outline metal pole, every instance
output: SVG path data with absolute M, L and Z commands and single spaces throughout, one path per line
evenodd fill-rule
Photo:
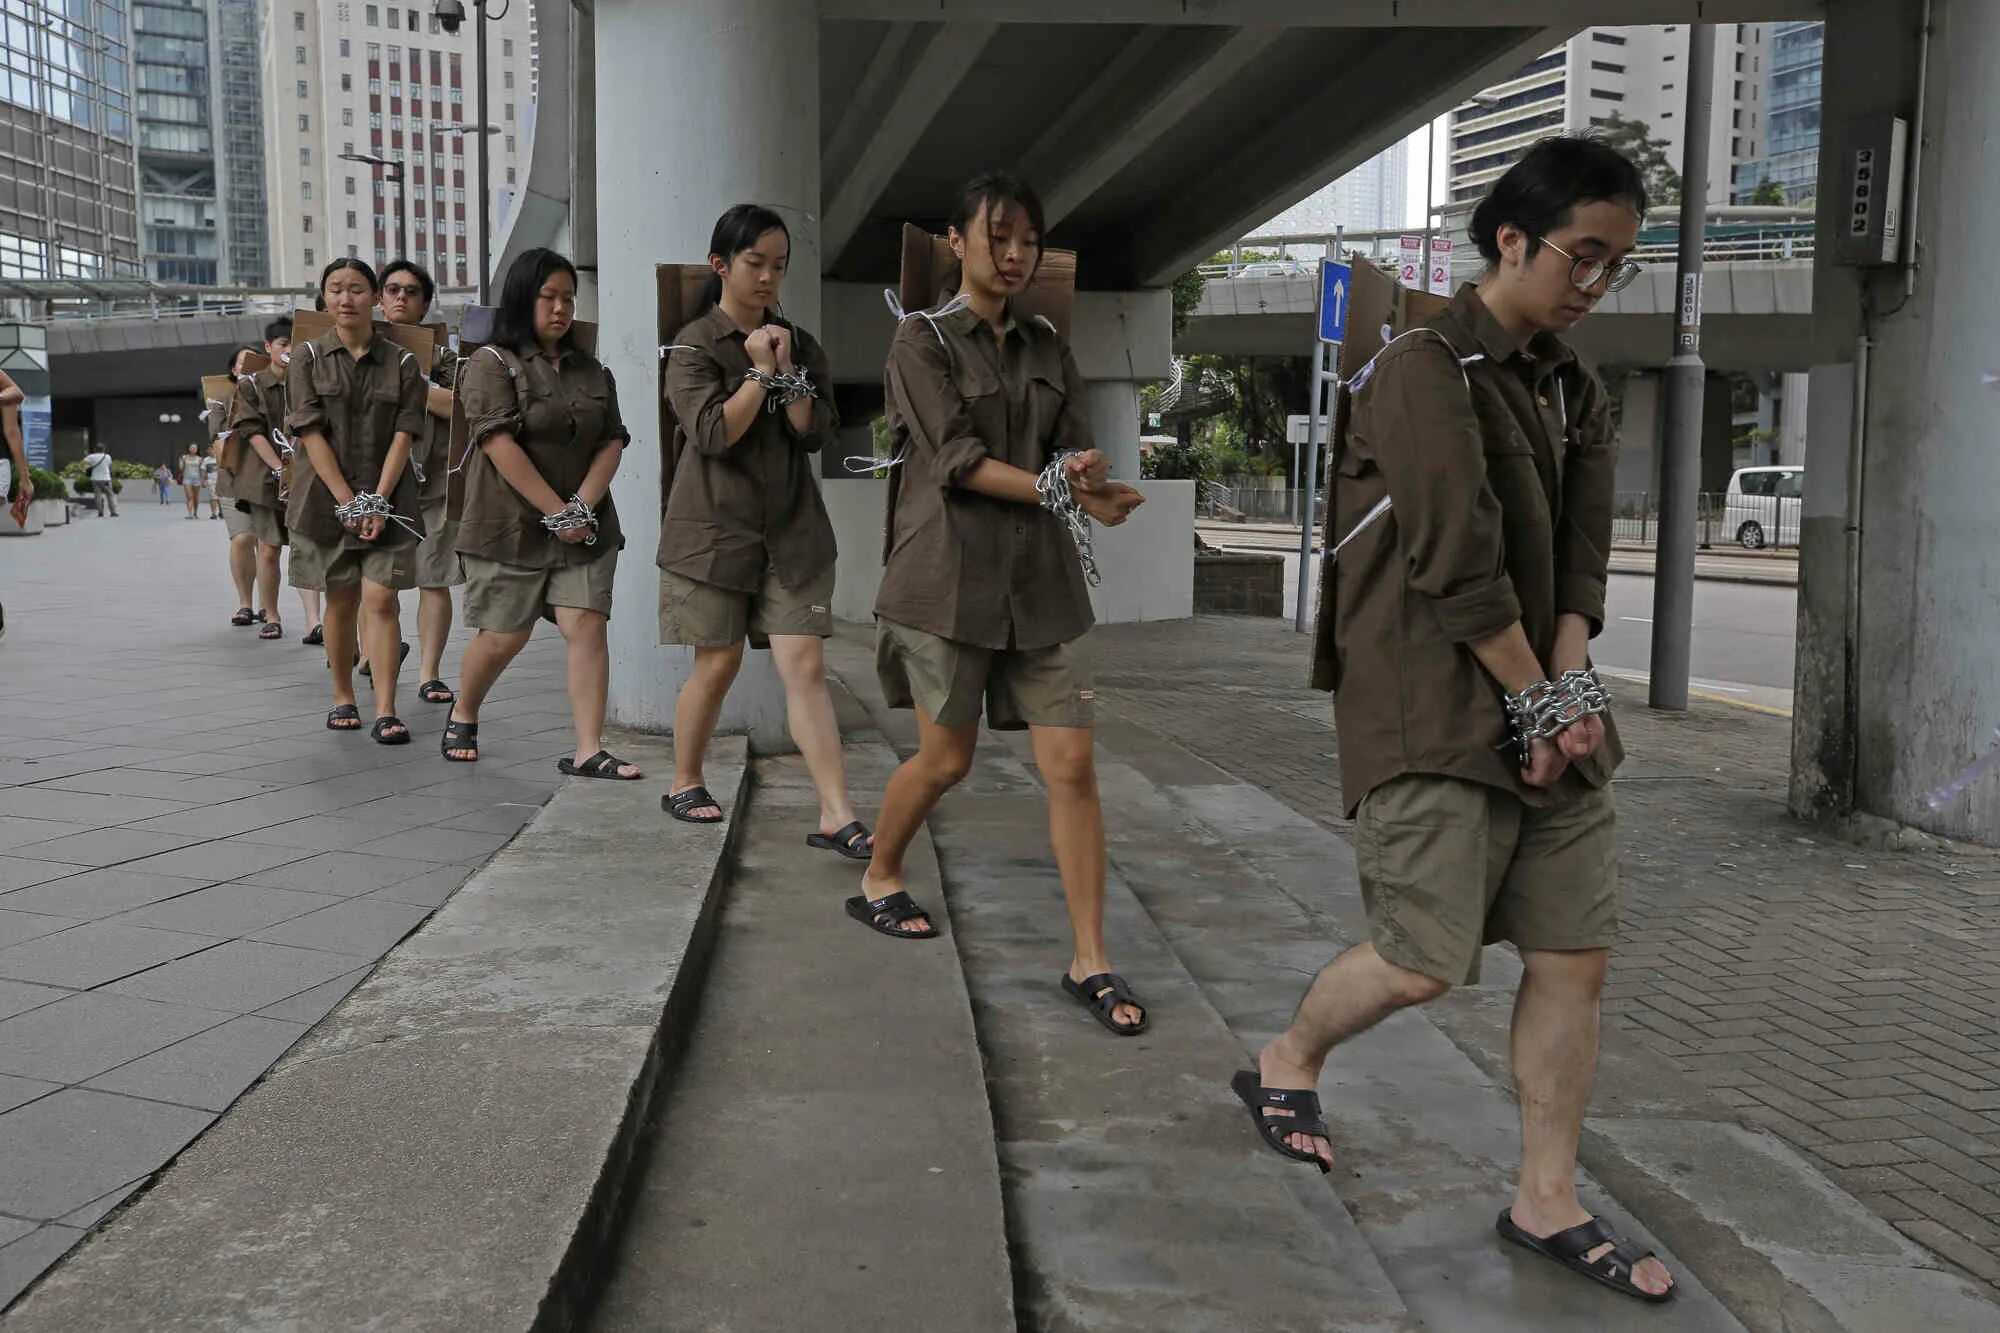
M 1316 299 L 1313 368 L 1308 409 L 1308 440 L 1304 473 L 1301 480 L 1302 500 L 1300 551 L 1295 610 L 1295 631 L 1303 633 L 1307 626 L 1310 603 L 1313 542 L 1318 470 L 1323 427 L 1330 432 L 1331 419 L 1322 417 L 1322 405 L 1327 385 L 1338 378 L 1338 345 L 1325 343 L 1318 335 L 1321 325 L 1319 306 L 1324 302 L 1324 285 L 1321 281 Z M 1333 250 L 1322 262 L 1340 262 L 1345 233 L 1343 228 L 1336 233 Z
M 1416 290 L 1428 293 L 1432 254 L 1432 234 L 1434 211 L 1434 199 L 1436 126 L 1437 118 L 1433 117 L 1429 122 L 1427 134 L 1425 216 L 1423 237 L 1421 273 Z
M 490 242 L 488 226 L 489 206 L 488 78 L 485 0 L 474 0 L 476 27 L 475 39 L 477 144 L 476 170 L 478 254 L 477 293 L 481 306 L 490 305 Z
M 1697 512 L 1706 368 L 1700 354 L 1701 292 L 1714 75 L 1714 24 L 1693 24 L 1689 30 L 1688 77 L 1677 281 L 1678 305 L 1673 353 L 1666 369 L 1667 395 L 1659 534 L 1656 555 L 1653 630 L 1650 665 L 1649 703 L 1658 710 L 1683 711 L 1688 707 Z
M 398 253 L 396 258 L 409 259 L 408 229 L 407 166 L 401 161 L 394 164 L 393 180 L 397 188 L 397 223 Z

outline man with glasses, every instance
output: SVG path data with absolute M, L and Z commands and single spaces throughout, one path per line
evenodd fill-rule
M 419 492 L 425 536 L 416 554 L 416 580 L 419 591 L 418 622 L 420 661 L 418 696 L 427 702 L 450 704 L 456 695 L 441 678 L 442 657 L 453 623 L 452 589 L 465 581 L 455 547 L 458 524 L 447 520 L 450 427 L 455 364 L 446 348 L 440 347 L 433 367 L 427 405 L 431 424 L 428 440 L 419 440 L 413 456 L 421 470 Z M 380 301 L 385 315 L 392 324 L 422 325 L 436 294 L 433 278 L 416 263 L 399 258 L 383 269 Z
M 1333 673 L 1341 774 L 1371 938 L 1334 959 L 1314 980 L 1291 1024 L 1234 1083 L 1266 1144 L 1286 1157 L 1330 1169 L 1335 1149 L 1315 1091 L 1331 1049 L 1399 1010 L 1477 980 L 1483 944 L 1512 942 L 1524 967 L 1513 1015 L 1512 1054 L 1521 1110 L 1522 1156 L 1515 1194 L 1497 1224 L 1502 1237 L 1625 1294 L 1656 1303 L 1671 1298 L 1674 1283 L 1663 1264 L 1582 1208 L 1575 1191 L 1577 1146 L 1596 1063 L 1600 992 L 1617 930 L 1617 832 L 1609 781 L 1622 752 L 1587 650 L 1603 622 L 1614 493 L 1614 443 L 1604 386 L 1561 338 L 1609 291 L 1627 285 L 1646 200 L 1641 174 L 1615 150 L 1587 138 L 1542 141 L 1494 185 L 1472 216 L 1471 234 L 1488 268 L 1427 325 L 1393 341 L 1355 395 L 1346 445 L 1336 458 L 1330 531 L 1356 535 L 1341 555 L 1317 631 Z M 1386 499 L 1386 517 L 1360 525 Z

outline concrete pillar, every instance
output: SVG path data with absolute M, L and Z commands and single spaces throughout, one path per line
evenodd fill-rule
M 812 329 L 820 326 L 818 22 L 802 21 L 788 0 L 597 0 L 596 16 L 596 223 L 603 358 L 615 372 L 633 442 L 614 489 L 628 540 L 610 632 L 612 720 L 619 725 L 664 731 L 670 726 L 675 692 L 687 675 L 692 651 L 657 644 L 655 553 L 659 533 L 660 445 L 656 404 L 661 391 L 655 269 L 660 262 L 701 262 L 716 217 L 734 202 L 755 201 L 785 216 L 793 245 L 784 301 L 789 315 Z M 729 697 L 721 725 L 770 739 L 782 734 L 784 696 L 766 654 L 751 653 Z
M 1781 376 L 1776 463 L 1786 466 L 1802 466 L 1805 460 L 1807 432 L 1810 374 L 1803 372 L 1786 372 Z
M 2000 213 L 2000 159 L 1990 151 L 1991 127 L 2000 121 L 2000 7 L 1958 0 L 1936 3 L 1918 199 L 1908 211 L 1924 263 L 1907 298 L 1903 273 L 1837 270 L 1818 280 L 1815 296 L 1816 333 L 1825 316 L 1847 320 L 1852 338 L 1864 292 L 1875 311 L 1864 387 L 1857 617 L 1836 610 L 1845 575 L 1845 536 L 1824 496 L 1810 496 L 1800 629 L 1800 711 L 1829 727 L 1818 738 L 1794 728 L 1802 753 L 1793 788 L 1794 807 L 1824 812 L 1844 795 L 1855 811 L 1985 843 L 2000 842 L 2000 783 L 1989 779 L 1934 812 L 1924 797 L 1989 745 L 2000 714 L 2000 637 L 1995 628 L 1992 571 L 2000 565 L 2000 525 L 1993 522 L 1992 497 L 2000 492 L 2000 452 L 1993 443 L 1995 391 L 1980 382 L 2000 347 L 2000 310 L 1990 298 L 2000 279 L 2000 254 L 1990 245 L 1989 220 Z M 1912 111 L 1918 5 L 1837 0 L 1829 5 L 1826 124 L 1833 130 L 1822 152 L 1822 236 L 1847 205 L 1853 116 Z M 1849 440 L 1820 432 L 1822 396 L 1837 387 L 1815 372 L 1807 487 L 1841 466 Z M 1847 635 L 1853 642 L 1851 678 L 1842 669 Z M 1852 709 L 1838 708 L 1845 685 Z
M 1138 385 L 1132 381 L 1114 380 L 1089 381 L 1086 391 L 1089 420 L 1094 440 L 1109 462 L 1112 476 L 1128 482 L 1137 482 L 1140 476 L 1139 436 L 1141 418 Z
M 1659 487 L 1660 459 L 1659 446 L 1663 425 L 1662 381 L 1657 371 L 1636 371 L 1624 378 L 1615 486 L 1620 496 L 1655 496 Z

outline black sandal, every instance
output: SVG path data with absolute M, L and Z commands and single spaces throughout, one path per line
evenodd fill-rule
M 249 606 L 244 606 L 231 616 L 230 622 L 233 626 L 244 627 L 257 622 L 258 617 Z
M 324 644 L 323 624 L 315 624 L 301 639 L 302 644 L 312 646 L 320 646 Z
M 454 692 L 440 679 L 434 679 L 423 683 L 418 688 L 418 696 L 425 702 L 436 704 L 449 704 L 455 702 Z
M 1655 1253 L 1617 1235 L 1600 1216 L 1542 1239 L 1532 1236 L 1512 1220 L 1511 1208 L 1500 1213 L 1496 1228 L 1502 1237 L 1612 1289 L 1649 1303 L 1662 1304 L 1674 1298 L 1675 1287 L 1655 1295 L 1632 1283 L 1632 1273 L 1637 1264 Z M 1593 1261 L 1584 1258 L 1590 1251 L 1608 1243 L 1612 1247 Z
M 860 896 L 847 899 L 844 905 L 848 915 L 880 933 L 897 938 L 919 940 L 935 938 L 939 933 L 929 916 L 906 892 L 898 891 L 877 900 L 868 900 Z M 912 931 L 901 930 L 902 923 L 920 918 L 926 923 L 924 929 Z
M 618 758 L 607 750 L 601 750 L 580 764 L 566 757 L 558 761 L 558 771 L 565 775 L 626 781 L 638 780 L 644 777 L 642 771 L 628 775 L 617 771 L 624 767 L 638 767 Z
M 1095 974 L 1078 984 L 1065 973 L 1062 978 L 1063 989 L 1092 1013 L 1103 1026 L 1120 1036 L 1136 1036 L 1147 1030 L 1148 1022 L 1144 1007 L 1136 998 L 1125 979 L 1115 974 L 1105 973 Z M 1141 1018 L 1130 1026 L 1119 1024 L 1113 1016 L 1116 1007 L 1121 1004 L 1141 1009 Z
M 833 851 L 847 859 L 865 862 L 872 860 L 872 847 L 868 845 L 869 831 L 859 820 L 851 822 L 834 834 L 815 832 L 807 836 L 806 843 L 813 848 Z
M 478 722 L 468 722 L 447 718 L 441 743 L 441 753 L 446 760 L 452 762 L 478 762 L 477 736 L 479 727 Z M 473 753 L 469 757 L 452 754 L 453 750 L 469 750 Z
M 1330 1164 L 1315 1152 L 1295 1148 L 1285 1141 L 1289 1135 L 1299 1134 L 1331 1140 L 1316 1091 L 1262 1087 L 1260 1075 L 1254 1071 L 1240 1071 L 1231 1078 L 1231 1088 L 1250 1110 L 1261 1137 L 1269 1147 L 1290 1160 L 1315 1164 L 1324 1175 L 1332 1170 Z M 1293 1111 L 1292 1117 L 1268 1116 L 1263 1112 L 1266 1107 Z
M 713 807 L 721 811 L 720 803 L 703 786 L 697 785 L 677 794 L 662 795 L 662 809 L 678 820 L 695 824 L 715 824 L 723 822 L 727 815 L 721 814 L 711 817 L 697 817 L 689 812 L 705 807 Z
M 343 731 L 360 731 L 361 724 L 358 706 L 354 704 L 342 704 L 333 708 L 327 716 L 326 725 L 328 730 Z
M 371 738 L 381 745 L 396 745 L 409 744 L 412 738 L 409 729 L 400 719 L 393 715 L 388 715 L 377 719 L 370 731 Z M 392 735 L 388 733 L 391 728 L 400 728 L 400 734 Z
M 277 621 L 267 621 L 260 629 L 257 637 L 261 640 L 276 640 L 282 638 L 284 631 L 281 623 Z
M 356 660 L 359 667 L 359 674 L 365 678 L 372 678 L 372 662 L 362 662 L 358 653 Z M 408 657 L 412 646 L 406 641 L 401 641 L 399 655 L 399 667 Z

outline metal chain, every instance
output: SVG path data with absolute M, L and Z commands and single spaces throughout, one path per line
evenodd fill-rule
M 1074 452 L 1064 452 L 1056 455 L 1037 477 L 1035 485 L 1043 508 L 1055 514 L 1065 522 L 1076 549 L 1083 574 L 1091 587 L 1101 585 L 1101 575 L 1094 560 L 1089 519 L 1075 498 L 1066 465 Z
M 1523 766 L 1529 763 L 1532 741 L 1551 739 L 1586 717 L 1608 712 L 1610 698 L 1592 669 L 1566 671 L 1556 681 L 1540 680 L 1519 693 L 1505 696 L 1504 702 L 1511 733 L 1511 741 Z
M 765 372 L 754 366 L 745 375 L 745 379 L 759 384 L 767 391 L 766 410 L 774 412 L 795 402 L 816 397 L 816 388 L 804 367 L 795 367 L 792 371 Z
M 541 518 L 542 526 L 553 535 L 588 528 L 589 533 L 584 540 L 584 545 L 595 545 L 597 541 L 597 522 L 594 510 L 577 495 L 573 494 L 563 509 Z

